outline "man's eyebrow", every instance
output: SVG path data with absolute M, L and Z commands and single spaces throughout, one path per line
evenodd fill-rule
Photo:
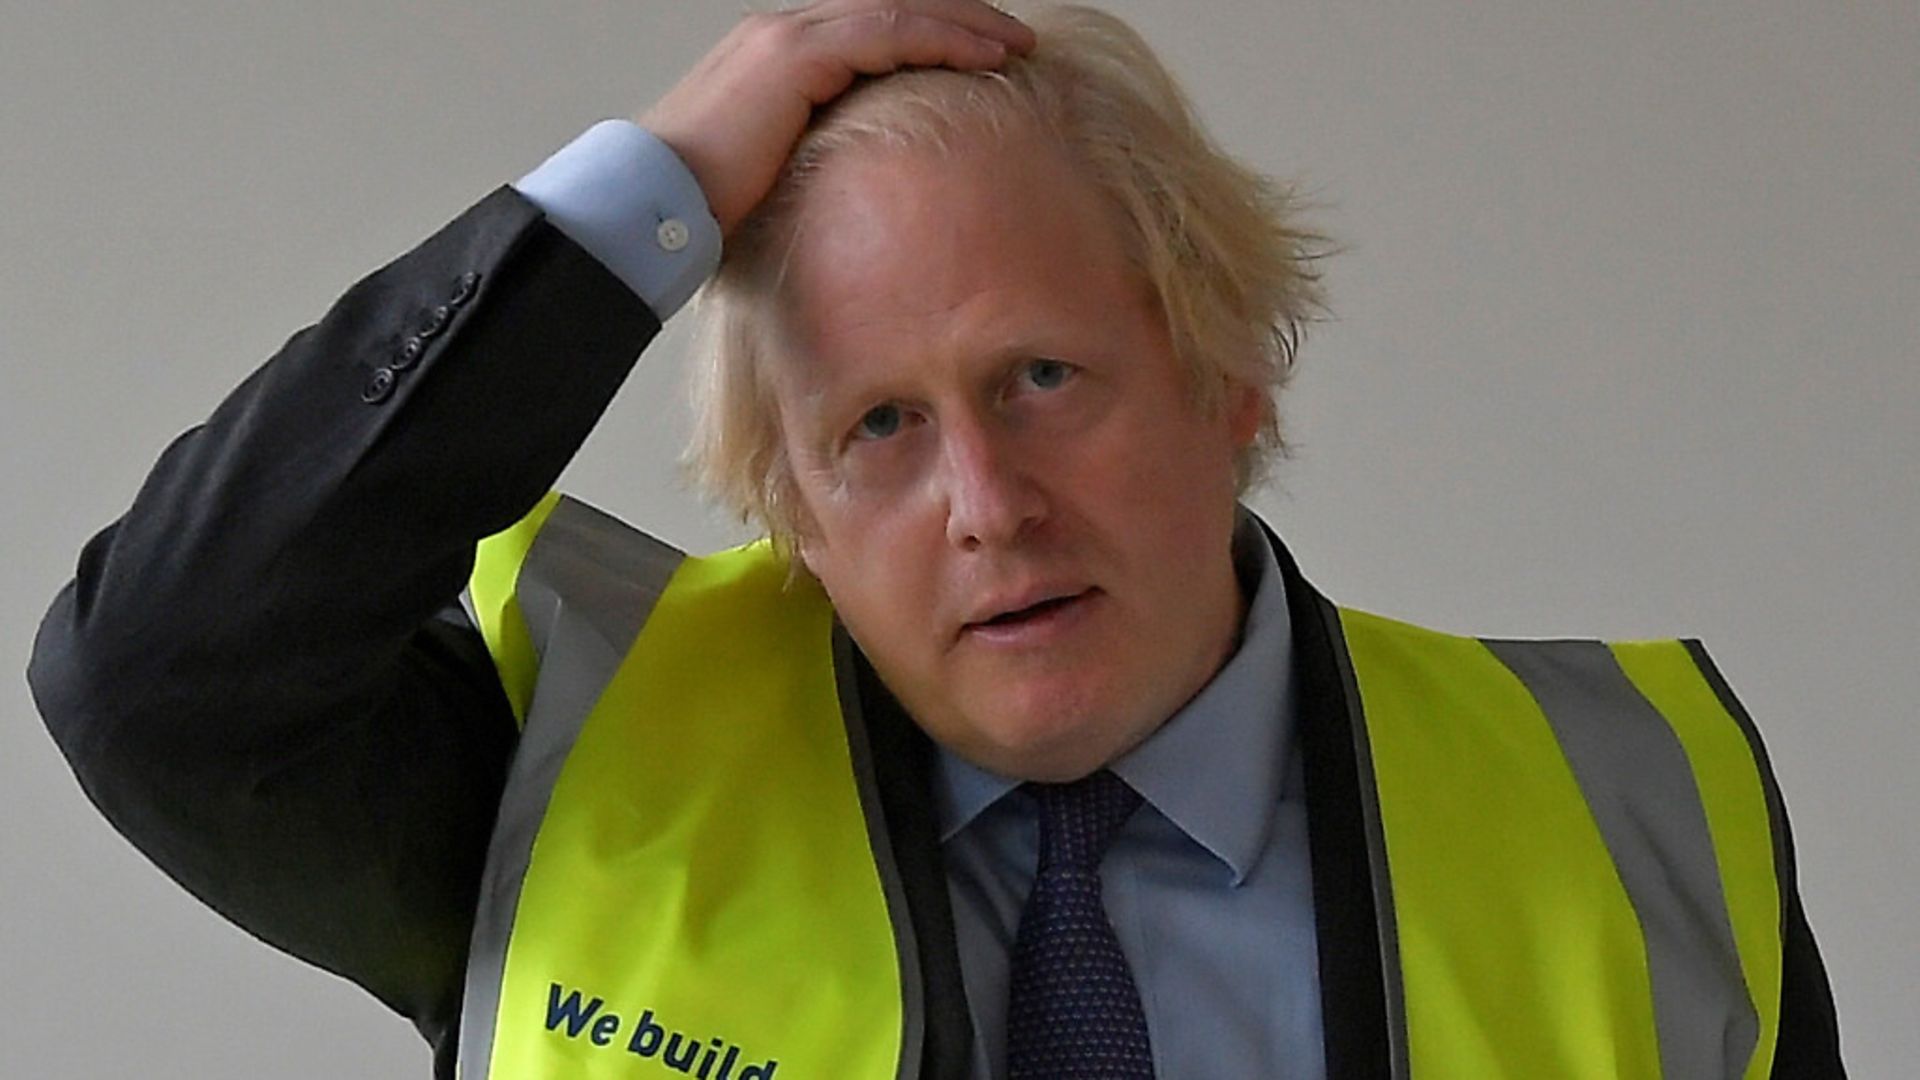
M 845 407 L 837 403 L 827 387 L 816 385 L 804 386 L 789 382 L 787 399 L 777 404 L 783 425 L 803 437 L 803 441 L 810 444 L 821 442 L 832 433 L 827 427 L 828 418 Z

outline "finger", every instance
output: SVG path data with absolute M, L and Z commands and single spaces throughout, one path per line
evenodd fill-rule
M 892 12 L 900 13 L 897 17 L 914 16 L 946 22 L 975 35 L 992 40 L 1013 51 L 1023 53 L 1030 51 L 1036 42 L 1035 32 L 1018 18 L 983 0 L 826 0 L 796 13 L 812 24 L 822 24 L 842 19 L 867 17 Z
M 997 40 L 977 34 L 946 21 L 902 12 L 896 9 L 852 15 L 809 28 L 809 45 L 819 48 L 819 56 L 844 70 L 849 80 L 854 74 L 883 75 L 905 67 L 944 67 L 967 70 L 996 67 L 1005 60 L 1009 47 Z M 823 87 L 831 94 L 837 94 L 843 86 Z

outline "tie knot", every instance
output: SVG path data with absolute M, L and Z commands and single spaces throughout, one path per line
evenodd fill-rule
M 1065 783 L 1030 782 L 1024 786 L 1038 802 L 1040 833 L 1040 870 L 1073 869 L 1089 872 L 1096 871 L 1102 856 L 1119 829 L 1140 804 L 1143 798 L 1112 771 L 1103 769 L 1078 780 Z

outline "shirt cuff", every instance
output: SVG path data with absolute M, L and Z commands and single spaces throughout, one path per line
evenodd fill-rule
M 670 147 L 632 121 L 609 119 L 596 124 L 512 185 L 543 212 L 550 222 L 633 290 L 663 322 L 679 310 L 719 265 L 723 238 L 696 179 Z

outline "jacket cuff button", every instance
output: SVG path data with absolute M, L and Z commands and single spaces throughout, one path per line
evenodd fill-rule
M 385 400 L 391 396 L 397 380 L 394 372 L 391 368 L 383 366 L 374 370 L 369 377 L 362 391 L 362 400 L 370 404 L 376 404 Z
M 477 272 L 470 271 L 462 275 L 458 281 L 456 290 L 449 302 L 453 307 L 458 307 L 470 300 L 476 291 L 481 275 Z

